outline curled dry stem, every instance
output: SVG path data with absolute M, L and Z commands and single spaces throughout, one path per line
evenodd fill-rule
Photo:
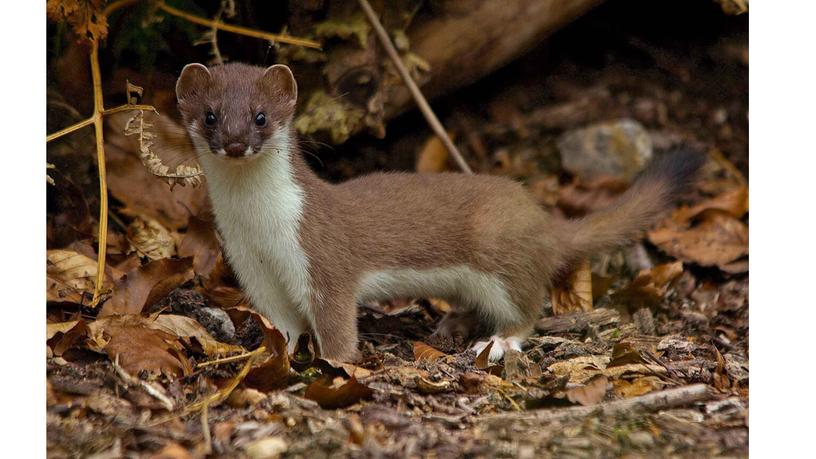
M 144 115 L 145 109 L 139 109 L 127 122 L 124 129 L 124 135 L 129 136 L 134 135 L 138 138 L 140 158 L 144 166 L 154 175 L 165 179 L 168 184 L 172 187 L 178 185 L 187 186 L 185 185 L 197 186 L 201 184 L 201 177 L 203 173 L 199 166 L 178 165 L 172 172 L 153 151 L 152 147 L 155 141 L 155 134 L 147 130 L 154 125 L 146 121 Z M 153 107 L 148 108 L 155 112 Z

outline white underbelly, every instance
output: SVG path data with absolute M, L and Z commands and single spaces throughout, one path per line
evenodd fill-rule
M 486 319 L 494 323 L 512 322 L 520 318 L 519 311 L 512 302 L 504 284 L 497 276 L 475 270 L 465 265 L 423 270 L 409 269 L 390 269 L 366 273 L 361 279 L 358 289 L 358 299 L 362 301 L 375 301 L 402 297 L 417 298 L 442 298 L 455 300 L 464 303 L 456 306 L 473 308 L 484 315 Z

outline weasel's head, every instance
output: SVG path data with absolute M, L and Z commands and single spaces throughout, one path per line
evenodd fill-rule
M 210 154 L 230 160 L 254 158 L 264 153 L 274 153 L 284 147 L 281 143 L 288 142 L 297 96 L 297 86 L 291 70 L 286 65 L 276 65 L 266 68 L 234 63 L 208 68 L 201 64 L 196 63 L 185 66 L 176 84 L 178 106 L 189 134 L 199 154 Z

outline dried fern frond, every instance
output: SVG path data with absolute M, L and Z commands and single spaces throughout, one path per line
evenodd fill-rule
M 199 166 L 179 165 L 172 172 L 152 150 L 155 140 L 156 135 L 148 130 L 154 125 L 146 121 L 144 115 L 144 110 L 138 110 L 127 122 L 124 129 L 124 135 L 129 136 L 134 135 L 138 136 L 140 154 L 140 158 L 144 166 L 154 175 L 164 178 L 171 187 L 171 189 L 176 185 L 184 186 L 189 185 L 195 187 L 200 185 L 203 172 Z
M 46 179 L 47 183 L 53 186 L 55 186 L 55 182 L 53 178 L 47 173 L 46 175 Z M 46 163 L 46 169 L 56 169 L 55 165 L 50 163 Z

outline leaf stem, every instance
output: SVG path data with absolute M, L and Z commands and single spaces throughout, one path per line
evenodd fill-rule
M 215 21 L 197 16 L 175 8 L 166 4 L 163 1 L 158 3 L 158 8 L 166 13 L 199 25 L 216 29 L 265 40 L 317 49 L 321 49 L 320 43 L 312 40 L 304 39 L 281 34 L 275 34 L 234 25 L 226 24 L 219 21 Z
M 91 67 L 94 101 L 94 112 L 92 116 L 95 132 L 98 169 L 100 192 L 99 228 L 98 237 L 97 274 L 92 305 L 98 305 L 102 292 L 102 288 L 105 272 L 108 204 L 107 199 L 108 195 L 107 191 L 103 128 L 103 118 L 104 108 L 101 79 L 98 57 L 98 50 L 99 44 L 97 39 L 93 39 L 91 43 L 90 63 Z
M 125 111 L 134 110 L 143 110 L 155 112 L 157 113 L 157 110 L 152 105 L 130 104 L 125 104 L 110 109 L 106 109 L 101 113 L 104 115 L 109 115 Z
M 58 138 L 64 136 L 82 128 L 94 123 L 94 116 L 91 117 L 51 134 L 46 136 L 46 142 L 49 142 Z

